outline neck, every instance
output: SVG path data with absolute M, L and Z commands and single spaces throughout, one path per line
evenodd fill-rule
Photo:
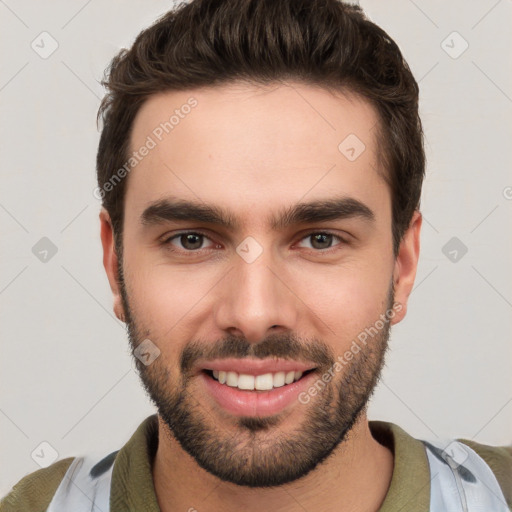
M 388 448 L 380 444 L 372 437 L 365 413 L 354 426 L 345 439 L 325 461 L 308 474 L 300 479 L 278 487 L 268 488 L 249 488 L 222 481 L 199 466 L 181 447 L 168 430 L 159 416 L 159 442 L 153 465 L 153 479 L 158 502 L 162 512 L 173 512 L 180 510 L 207 512 L 219 511 L 232 512 L 243 510 L 249 512 L 258 512 L 275 509 L 284 512 L 302 512 L 306 510 L 315 510 L 319 512 L 377 512 L 387 493 L 393 470 L 393 454 Z

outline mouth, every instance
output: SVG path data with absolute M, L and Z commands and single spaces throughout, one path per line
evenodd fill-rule
M 285 387 L 297 382 L 316 370 L 316 368 L 312 368 L 304 371 L 296 371 L 292 370 L 288 371 L 272 372 L 254 375 L 229 371 L 203 369 L 202 372 L 205 376 L 217 382 L 222 385 L 232 387 L 242 391 L 263 392 L 267 392 L 277 388 Z
M 201 384 L 207 395 L 223 410 L 236 416 L 262 416 L 274 415 L 301 406 L 300 395 L 313 385 L 316 378 L 317 368 L 304 368 L 304 370 L 293 370 L 261 373 L 261 369 L 252 374 L 229 371 L 223 370 L 203 368 L 198 374 Z

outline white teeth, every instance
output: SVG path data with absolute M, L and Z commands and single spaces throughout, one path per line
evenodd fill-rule
M 279 373 L 275 373 L 273 377 L 273 387 L 283 387 L 281 386 L 285 385 L 285 372 L 277 372 Z
M 248 390 L 253 390 L 255 387 L 255 377 L 252 375 L 240 374 L 238 377 L 238 387 L 239 389 Z
M 258 375 L 255 379 L 255 389 L 260 390 L 269 390 L 273 388 L 273 377 L 271 373 L 266 373 L 268 374 Z
M 245 374 L 240 374 L 230 371 L 225 371 L 213 370 L 213 375 L 216 380 L 231 387 L 237 387 L 242 390 L 269 390 L 289 384 L 300 379 L 303 375 L 303 371 L 296 371 L 269 373 L 256 376 Z
M 293 382 L 295 374 L 294 370 L 289 372 L 287 372 L 285 378 L 285 384 L 289 384 Z
M 229 386 L 233 387 L 237 387 L 238 385 L 238 374 L 235 372 L 227 372 L 226 383 Z

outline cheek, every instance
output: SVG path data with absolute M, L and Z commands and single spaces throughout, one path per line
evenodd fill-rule
M 201 308 L 201 301 L 208 293 L 219 279 L 220 275 L 213 267 L 195 270 L 190 266 L 174 267 L 142 261 L 143 258 L 134 258 L 125 264 L 125 279 L 131 308 L 139 324 L 151 330 L 151 334 L 156 338 L 176 337 L 186 324 L 188 319 L 196 315 Z
M 360 261 L 350 263 L 319 272 L 301 273 L 301 280 L 295 280 L 294 288 L 305 303 L 324 324 L 322 330 L 327 329 L 326 336 L 332 336 L 334 331 L 337 345 L 344 346 L 368 326 L 373 325 L 386 310 L 388 302 L 388 296 L 391 279 L 391 270 L 380 264 L 365 264 Z M 325 328 L 326 324 L 330 329 Z

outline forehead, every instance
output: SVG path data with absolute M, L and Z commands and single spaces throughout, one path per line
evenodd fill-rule
M 257 218 L 268 218 L 268 208 L 273 204 L 283 205 L 343 195 L 353 197 L 366 204 L 372 203 L 376 209 L 389 207 L 389 192 L 378 167 L 377 128 L 378 118 L 374 109 L 368 102 L 353 94 L 334 93 L 319 87 L 295 83 L 258 86 L 241 82 L 222 86 L 161 93 L 150 97 L 140 109 L 134 122 L 131 138 L 131 152 L 144 153 L 144 157 L 132 161 L 133 165 L 128 177 L 126 204 L 139 213 L 150 203 L 170 195 L 224 206 L 254 216 L 261 210 L 267 213 Z

